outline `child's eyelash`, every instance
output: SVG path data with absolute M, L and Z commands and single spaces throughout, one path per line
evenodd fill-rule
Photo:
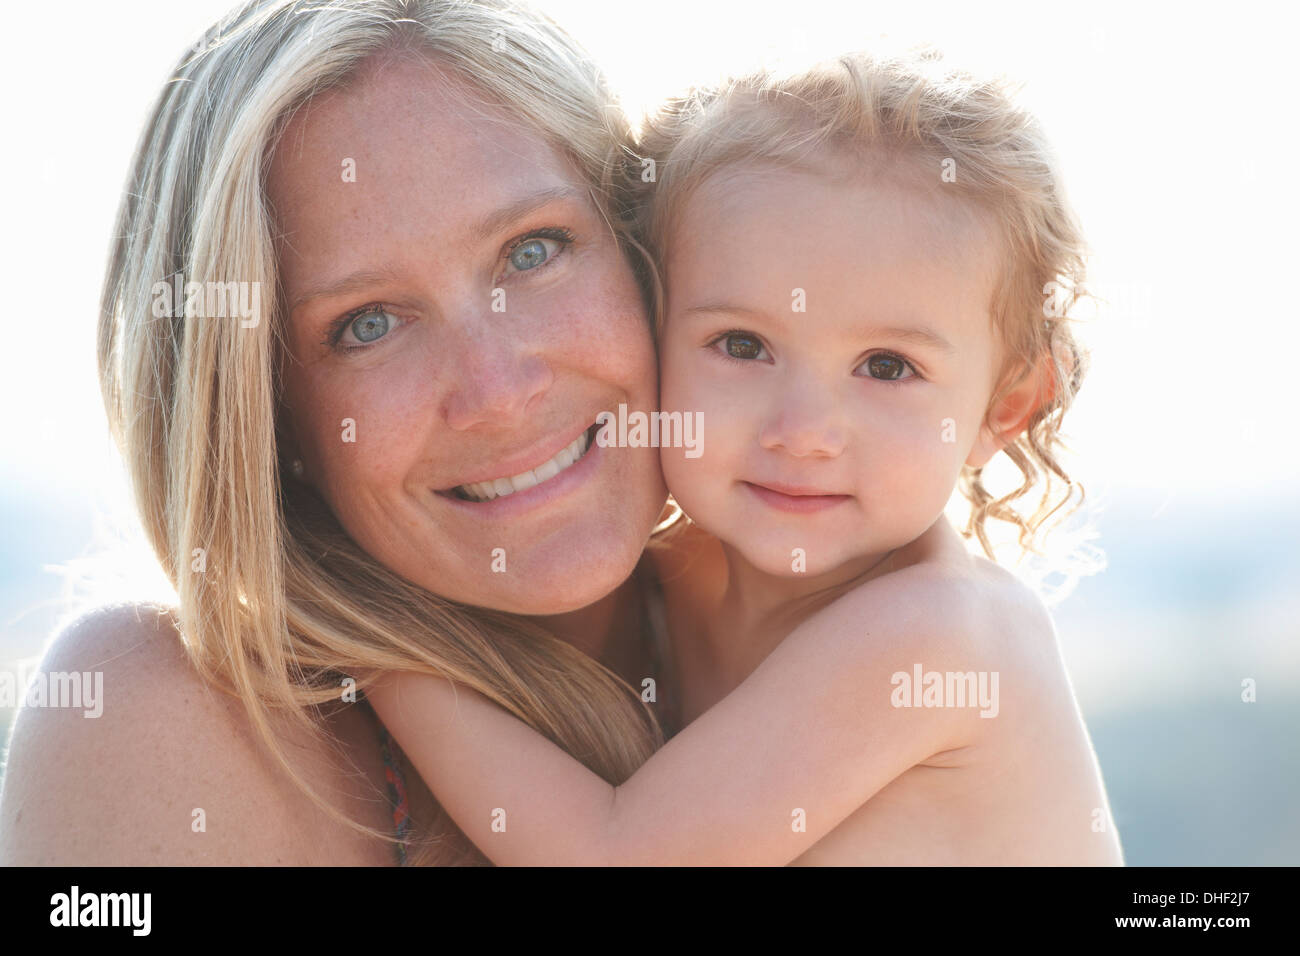
M 714 348 L 719 342 L 725 342 L 729 337 L 734 336 L 749 338 L 759 342 L 761 347 L 761 340 L 753 334 L 739 329 L 732 329 L 718 335 L 709 341 L 707 347 L 715 352 L 722 358 L 727 361 L 738 364 L 751 364 L 756 360 L 748 359 L 741 359 L 731 355 L 724 348 L 720 351 Z
M 887 356 L 903 363 L 912 373 L 913 377 L 919 380 L 924 380 L 924 377 L 914 363 L 898 353 L 886 350 L 871 353 L 867 360 L 875 356 Z M 873 382 L 895 387 L 900 387 L 906 384 L 909 379 L 899 379 L 893 380 L 871 378 Z
M 752 339 L 762 344 L 758 336 L 746 331 L 733 328 L 716 336 L 708 342 L 707 347 L 721 358 L 735 364 L 753 364 L 756 360 L 738 358 L 729 354 L 725 349 L 719 350 L 714 346 L 734 335 Z M 887 356 L 902 362 L 912 372 L 914 377 L 924 381 L 924 377 L 916 365 L 905 357 L 895 352 L 887 350 L 878 350 L 870 354 L 862 364 L 876 356 Z M 896 387 L 904 385 L 909 379 L 894 380 L 870 378 L 874 382 Z

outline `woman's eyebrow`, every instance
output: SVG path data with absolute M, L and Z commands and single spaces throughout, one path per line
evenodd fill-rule
M 579 201 L 584 198 L 584 194 L 574 186 L 565 184 L 556 186 L 518 199 L 485 216 L 473 229 L 472 234 L 476 239 L 487 240 L 514 222 L 551 203 L 562 200 Z
M 310 301 L 318 298 L 345 295 L 381 283 L 392 281 L 396 278 L 396 274 L 390 270 L 358 270 L 324 286 L 308 291 L 294 299 L 290 306 L 291 313 Z
M 551 203 L 563 200 L 580 201 L 585 197 L 581 191 L 571 185 L 560 185 L 517 199 L 485 216 L 472 229 L 473 236 L 480 241 L 488 239 L 514 222 Z M 333 297 L 350 293 L 372 285 L 395 280 L 397 274 L 388 270 L 371 270 L 367 269 L 354 272 L 326 285 L 310 290 L 295 298 L 290 307 L 291 312 L 311 300 L 323 297 Z

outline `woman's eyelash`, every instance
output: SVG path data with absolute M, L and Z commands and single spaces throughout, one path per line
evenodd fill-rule
M 509 242 L 503 253 L 503 258 L 508 261 L 514 250 L 524 243 L 536 238 L 545 238 L 561 243 L 561 252 L 551 257 L 532 269 L 517 271 L 526 272 L 538 272 L 551 265 L 554 260 L 560 257 L 562 251 L 575 241 L 575 237 L 570 229 L 563 227 L 543 227 L 529 232 Z
M 352 310 L 337 318 L 330 326 L 322 344 L 334 349 L 345 352 L 355 351 L 369 347 L 364 345 L 359 346 L 343 345 L 339 344 L 344 332 L 351 323 L 361 316 L 371 312 L 381 312 L 392 315 L 391 311 L 383 302 L 373 302 Z
M 321 344 L 343 353 L 360 351 L 372 347 L 368 345 L 340 345 L 340 341 L 345 331 L 357 318 L 370 312 L 383 312 L 392 316 L 394 314 L 383 302 L 372 302 L 352 310 L 333 320 Z M 546 238 L 560 243 L 563 249 L 576 241 L 572 231 L 564 227 L 543 227 L 524 234 L 509 242 L 503 252 L 502 257 L 507 260 L 516 248 L 529 240 L 537 238 Z M 521 272 L 538 272 L 550 265 L 561 254 L 558 253 L 531 269 L 517 271 Z
M 574 241 L 574 235 L 571 230 L 564 227 L 543 227 L 529 232 L 507 243 L 505 253 L 506 257 L 519 245 L 533 238 L 549 238 L 566 244 Z

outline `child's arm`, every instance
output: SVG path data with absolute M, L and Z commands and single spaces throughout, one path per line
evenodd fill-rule
M 921 663 L 925 671 L 971 671 L 979 668 L 960 628 L 969 620 L 955 589 L 945 588 L 935 575 L 900 572 L 860 586 L 804 622 L 734 691 L 672 739 L 619 788 L 611 786 L 556 745 L 478 693 L 444 679 L 410 673 L 386 674 L 366 695 L 455 822 L 494 863 L 512 865 L 781 865 L 798 857 L 897 776 L 936 753 L 972 742 L 986 724 L 972 708 L 893 707 L 891 676 Z

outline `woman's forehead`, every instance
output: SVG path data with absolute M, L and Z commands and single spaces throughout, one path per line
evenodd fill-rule
M 405 58 L 363 66 L 351 82 L 322 93 L 300 106 L 286 123 L 272 151 L 269 187 L 274 197 L 291 200 L 305 190 L 360 185 L 380 179 L 399 188 L 428 182 L 486 178 L 486 174 L 515 178 L 523 167 L 546 168 L 556 176 L 572 176 L 562 155 L 524 122 L 493 106 L 454 73 L 426 59 Z
M 328 91 L 301 107 L 286 125 L 272 155 L 267 188 L 286 269 L 286 287 L 297 284 L 296 264 L 354 258 L 358 245 L 396 246 L 426 242 L 435 234 L 441 244 L 475 242 L 497 212 L 537 196 L 570 193 L 577 202 L 587 195 L 567 158 L 525 125 L 472 100 L 475 94 L 450 72 L 426 61 L 405 59 L 366 70 L 345 87 Z

